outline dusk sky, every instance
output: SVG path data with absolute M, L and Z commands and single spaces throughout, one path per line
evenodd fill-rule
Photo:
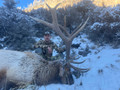
M 26 7 L 35 0 L 14 0 L 20 3 L 17 4 L 17 7 L 22 7 L 22 8 Z M 3 3 L 2 5 L 3 1 L 4 0 L 0 0 L 0 6 L 3 6 Z

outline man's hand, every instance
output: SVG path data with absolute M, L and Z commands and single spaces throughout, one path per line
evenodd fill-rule
M 52 48 L 50 47 L 48 47 L 48 53 L 51 54 L 52 52 Z

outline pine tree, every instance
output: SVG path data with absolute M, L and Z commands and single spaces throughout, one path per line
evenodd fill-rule
M 16 7 L 17 2 L 14 1 L 16 0 L 2 0 L 5 2 L 3 3 L 5 7 L 6 6 L 8 9 L 12 9 Z

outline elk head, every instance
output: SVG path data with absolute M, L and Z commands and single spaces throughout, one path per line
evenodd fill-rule
M 31 16 L 29 17 L 36 21 L 45 25 L 53 29 L 55 33 L 59 35 L 64 42 L 66 47 L 66 56 L 65 63 L 62 63 L 65 65 L 61 66 L 59 75 L 62 77 L 62 82 L 67 84 L 71 84 L 73 83 L 72 73 L 70 72 L 70 68 L 74 68 L 73 69 L 83 73 L 84 72 L 88 71 L 90 69 L 83 69 L 75 67 L 70 63 L 79 64 L 80 64 L 84 62 L 85 61 L 81 62 L 74 62 L 73 59 L 71 61 L 70 56 L 70 50 L 73 39 L 80 33 L 80 30 L 81 32 L 87 23 L 89 19 L 89 16 L 83 25 L 80 24 L 75 30 L 74 29 L 72 33 L 70 33 L 68 32 L 65 27 L 59 24 L 57 18 L 56 8 L 60 5 L 60 3 L 58 4 L 53 8 L 52 8 L 47 4 L 46 4 L 48 7 L 52 15 L 52 23 L 50 23 L 46 21 L 41 20 L 37 18 Z M 71 80 L 68 79 L 72 78 Z
M 73 60 L 79 60 L 77 59 L 79 58 L 75 58 L 73 59 L 72 57 L 72 59 L 68 61 L 64 60 L 65 61 L 61 64 L 60 68 L 59 75 L 61 78 L 61 82 L 64 84 L 70 84 L 70 85 L 74 83 L 73 77 L 72 76 L 73 72 L 71 72 L 71 68 L 75 71 L 80 73 L 84 73 L 90 70 L 88 69 L 84 69 L 73 66 L 72 64 L 81 64 L 85 62 L 85 60 L 81 62 L 77 62 Z
M 52 83 L 59 83 L 66 84 L 70 84 L 70 85 L 74 83 L 73 77 L 72 74 L 73 74 L 70 69 L 72 68 L 76 71 L 82 73 L 86 72 L 90 69 L 84 69 L 78 68 L 72 65 L 72 63 L 75 64 L 80 64 L 84 62 L 85 61 L 79 62 L 74 62 L 73 60 L 69 60 L 68 62 L 65 60 L 61 60 L 63 59 L 52 61 L 48 61 L 43 59 L 41 60 L 40 60 L 42 64 L 41 63 L 41 67 L 40 65 L 37 70 L 35 70 L 33 81 L 34 84 L 41 85 L 46 85 Z

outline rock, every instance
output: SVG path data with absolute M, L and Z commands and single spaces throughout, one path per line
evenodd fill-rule
M 1 44 L 0 47 L 1 50 L 3 48 Z
M 88 55 L 88 54 L 92 52 L 90 51 L 88 45 L 85 50 L 81 50 L 77 53 L 80 53 L 78 54 L 84 56 L 84 57 Z
M 71 47 L 73 48 L 77 48 L 81 45 L 79 44 L 72 44 Z

